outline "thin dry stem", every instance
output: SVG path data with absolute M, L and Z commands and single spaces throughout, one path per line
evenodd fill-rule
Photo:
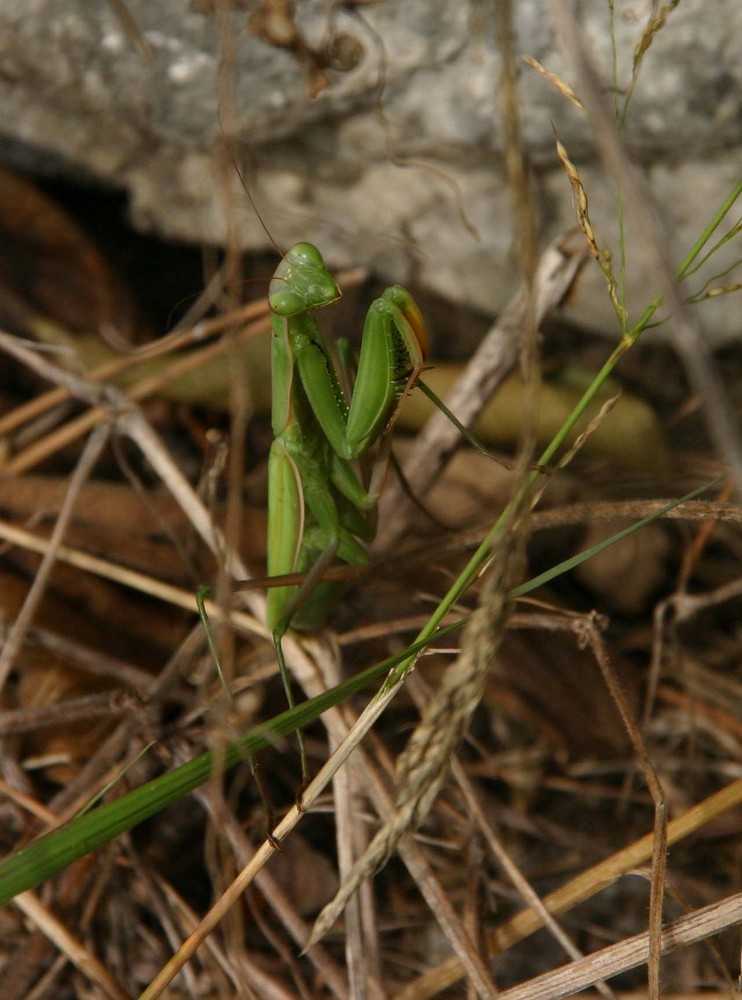
M 578 624 L 578 633 L 584 642 L 589 645 L 598 663 L 606 685 L 618 710 L 635 752 L 639 758 L 655 808 L 654 832 L 649 917 L 649 1000 L 660 1000 L 660 974 L 661 934 L 666 877 L 667 857 L 667 805 L 661 784 L 647 752 L 645 745 L 614 671 L 604 643 L 594 620 L 588 620 Z
M 564 0 L 552 0 L 553 18 L 560 43 L 580 83 L 580 92 L 593 128 L 597 147 L 606 169 L 622 192 L 627 212 L 647 250 L 654 281 L 670 314 L 673 343 L 686 369 L 690 381 L 701 400 L 710 436 L 730 469 L 738 496 L 742 494 L 742 446 L 739 439 L 739 430 L 728 403 L 726 394 L 711 359 L 708 346 L 696 318 L 682 301 L 665 238 L 657 218 L 644 176 L 629 157 L 622 142 L 612 110 L 606 102 L 602 85 L 589 59 L 571 4 Z
M 530 527 L 532 531 L 541 531 L 569 525 L 587 525 L 595 521 L 612 520 L 641 519 L 659 511 L 671 503 L 670 499 L 582 502 L 533 512 L 530 516 Z M 662 513 L 662 519 L 692 522 L 721 522 L 731 524 L 742 524 L 742 509 L 738 504 L 715 501 L 690 501 Z M 442 539 L 436 544 L 439 558 L 450 551 L 458 551 L 477 546 L 481 542 L 483 531 L 481 526 L 456 532 L 449 540 Z M 380 631 L 379 626 L 369 626 L 354 631 L 348 636 L 341 637 L 341 644 L 375 637 Z M 416 559 L 429 559 L 429 545 L 421 548 L 406 551 L 398 556 L 411 566 Z M 417 616 L 392 623 L 399 631 L 412 631 L 422 626 L 426 619 Z M 388 556 L 385 561 L 386 570 L 393 573 L 397 557 Z
M 192 591 L 177 587 L 150 576 L 68 546 L 58 545 L 55 549 L 55 557 L 59 561 L 120 584 L 169 604 L 196 613 L 195 596 Z M 51 541 L 0 520 L 0 538 L 10 543 L 34 552 L 47 553 L 50 548 Z M 267 629 L 254 615 L 234 609 L 229 612 L 229 619 L 233 627 L 248 633 L 268 637 Z M 223 611 L 215 602 L 207 600 L 204 605 L 210 617 L 219 620 Z
M 493 857 L 528 906 L 539 915 L 545 926 L 573 960 L 581 959 L 582 954 L 545 906 L 541 899 L 512 859 L 487 818 L 474 785 L 469 779 L 458 758 L 454 757 L 452 761 L 452 772 L 464 801 L 470 820 L 475 824 Z M 615 1000 L 614 992 L 600 982 L 597 987 L 602 996 Z
M 345 952 L 351 997 L 355 1000 L 383 1000 L 379 959 L 378 920 L 372 892 L 366 892 L 363 897 L 359 894 L 350 903 L 345 914 Z M 350 757 L 346 766 L 338 771 L 333 780 L 333 791 L 339 878 L 342 882 L 349 874 L 355 858 L 365 849 L 367 841 L 367 828 L 360 815 L 365 804 L 362 788 L 361 774 L 355 758 Z M 337 647 L 332 657 L 327 657 L 324 680 L 327 687 L 332 687 L 341 681 L 340 666 Z M 338 747 L 337 733 L 328 733 L 329 749 L 331 753 Z
M 524 135 L 521 110 L 520 75 L 516 53 L 516 34 L 514 22 L 514 0 L 501 0 L 494 8 L 496 43 L 502 58 L 502 68 L 497 90 L 501 111 L 502 142 L 506 176 L 513 204 L 516 259 L 518 271 L 528 290 L 528 303 L 533 303 L 533 281 L 537 266 L 537 216 L 529 157 Z M 537 350 L 536 331 L 532 307 L 526 311 L 522 350 L 523 354 L 522 363 L 527 383 L 531 381 L 534 372 L 538 370 L 534 364 L 532 369 L 527 355 L 532 354 L 534 361 Z
M 146 870 L 139 864 L 137 866 L 143 880 L 148 881 L 152 889 L 149 904 L 162 924 L 167 939 L 173 942 L 177 941 L 185 929 L 196 923 L 196 914 L 169 882 Z M 231 980 L 234 988 L 239 989 L 241 978 L 246 978 L 244 969 L 239 963 L 239 957 L 228 956 L 216 940 L 212 938 L 207 945 L 210 957 L 226 978 Z M 198 979 L 194 969 L 190 967 L 184 971 L 184 978 L 190 973 L 186 983 L 191 992 L 196 993 Z
M 70 933 L 60 920 L 49 911 L 33 892 L 24 892 L 14 898 L 13 905 L 19 908 L 26 918 L 34 924 L 84 976 L 99 987 L 104 995 L 112 1000 L 129 1000 L 129 995 L 106 969 L 90 952 L 85 946 Z
M 461 189 L 453 176 L 441 168 L 429 162 L 400 154 L 397 148 L 392 125 L 384 104 L 384 95 L 387 78 L 387 54 L 383 39 L 375 28 L 359 9 L 360 4 L 356 3 L 348 6 L 355 18 L 361 22 L 373 41 L 378 54 L 378 70 L 374 98 L 374 110 L 378 121 L 383 131 L 387 155 L 390 161 L 400 169 L 409 168 L 420 170 L 443 181 L 450 191 L 462 224 L 476 241 L 480 239 L 479 232 L 467 213 Z
M 112 719 L 119 715 L 132 713 L 137 707 L 138 703 L 136 698 L 127 693 L 113 691 L 73 698 L 48 705 L 31 708 L 24 708 L 0 712 L 0 730 L 4 737 L 79 722 L 102 718 Z
M 275 851 L 275 844 L 284 839 L 319 796 L 338 769 L 342 767 L 362 736 L 382 712 L 397 690 L 393 688 L 372 701 L 348 735 L 342 712 L 335 708 L 325 715 L 328 727 L 337 727 L 336 732 L 344 735 L 336 751 L 305 790 L 301 805 L 295 805 L 273 831 L 271 840 L 266 840 L 257 851 L 252 862 L 246 866 L 216 904 L 205 916 L 178 952 L 155 978 L 142 996 L 142 1000 L 152 1000 L 158 996 L 218 924 L 227 910 L 237 901 L 258 872 Z M 469 976 L 478 986 L 481 996 L 492 998 L 495 994 L 490 990 L 488 973 L 479 959 L 445 895 L 439 887 L 423 855 L 414 844 L 400 844 L 400 854 L 411 873 L 416 879 Z M 363 755 L 358 758 L 364 762 L 364 778 L 375 806 L 385 815 L 391 815 L 392 803 L 383 783 Z M 307 643 L 315 660 L 322 654 L 318 643 Z M 311 677 L 305 677 L 304 682 L 312 689 Z M 315 675 L 313 685 L 318 683 Z
M 651 950 L 651 934 L 647 932 L 624 940 L 552 972 L 547 973 L 500 994 L 499 1000 L 555 1000 L 572 995 L 600 981 L 637 967 L 649 961 Z M 660 951 L 663 956 L 677 949 L 706 939 L 742 922 L 742 894 L 736 894 L 718 902 L 692 912 L 667 925 L 661 932 Z
M 43 559 L 14 624 L 11 628 L 0 654 L 0 690 L 4 686 L 16 655 L 24 640 L 34 615 L 47 587 L 51 573 L 57 560 L 62 541 L 69 526 L 77 496 L 91 473 L 110 435 L 111 427 L 105 426 L 98 429 L 88 440 L 69 483 L 65 500 L 46 548 Z
M 429 812 L 447 773 L 451 753 L 462 737 L 474 710 L 480 701 L 486 676 L 505 626 L 505 607 L 502 571 L 491 574 L 483 591 L 482 604 L 473 615 L 462 640 L 462 651 L 456 662 L 447 669 L 439 689 L 427 708 L 420 723 L 398 760 L 397 767 L 398 793 L 395 800 L 393 816 L 376 835 L 333 900 L 324 909 L 317 919 L 310 941 L 320 940 L 335 921 L 362 881 L 387 860 L 405 834 L 418 828 Z
M 655 843 L 654 833 L 650 833 L 578 875 L 542 899 L 544 905 L 553 916 L 568 911 L 613 883 L 617 879 L 644 864 L 651 858 Z M 667 847 L 681 841 L 742 804 L 742 779 L 738 779 L 694 806 L 668 824 Z M 464 974 L 458 958 L 454 957 L 419 977 L 396 994 L 393 1000 L 426 1000 L 457 982 Z M 488 934 L 487 943 L 492 955 L 499 955 L 543 926 L 540 915 L 531 908 L 524 910 Z M 605 974 L 597 978 L 607 978 Z
M 534 531 L 556 527 L 602 520 L 627 519 L 641 519 L 668 506 L 670 499 L 652 499 L 644 500 L 604 501 L 572 504 L 534 512 L 531 517 L 531 525 Z M 681 504 L 663 514 L 663 519 L 686 521 L 704 521 L 712 523 L 718 521 L 734 524 L 742 524 L 742 507 L 734 502 L 695 500 Z
M 518 361 L 522 334 L 530 308 L 528 290 L 524 287 L 518 291 L 484 339 L 445 403 L 465 427 L 470 427 L 481 413 L 487 402 Z M 536 327 L 546 314 L 563 300 L 586 259 L 584 243 L 572 229 L 554 241 L 542 255 L 537 268 L 533 289 L 533 314 Z M 410 489 L 419 496 L 424 496 L 461 443 L 459 432 L 442 413 L 435 413 L 416 439 L 414 452 L 404 467 L 404 474 Z M 378 551 L 388 550 L 403 536 L 415 512 L 398 482 L 388 482 L 380 503 L 380 528 L 375 545 Z
M 121 357 L 115 357 L 87 373 L 88 380 L 96 382 L 110 381 L 143 362 L 205 341 L 234 325 L 241 327 L 245 325 L 243 336 L 254 335 L 255 329 L 263 326 L 268 312 L 267 301 L 259 300 L 243 307 L 233 315 L 206 320 L 189 329 L 179 329 L 152 342 L 134 350 Z M 58 387 L 37 396 L 0 418 L 0 436 L 9 434 L 25 423 L 39 417 L 69 399 L 73 394 L 64 387 Z M 263 317 L 263 323 L 252 325 L 249 321 Z M 195 352 L 202 362 L 209 356 Z M 218 347 L 218 352 L 222 351 L 224 347 Z
M 158 436 L 141 412 L 124 392 L 111 386 L 98 386 L 86 378 L 73 375 L 53 364 L 35 351 L 27 348 L 8 335 L 0 333 L 0 347 L 28 366 L 43 378 L 65 388 L 80 400 L 93 405 L 94 409 L 84 416 L 90 417 L 99 412 L 100 419 L 115 420 L 117 430 L 128 435 L 137 445 L 173 495 L 191 521 L 195 530 L 214 554 L 223 558 L 231 572 L 240 579 L 249 577 L 244 565 L 234 553 L 228 552 L 221 534 L 215 527 L 210 515 Z
M 255 874 L 255 882 L 261 894 L 296 944 L 301 948 L 308 937 L 309 928 L 287 895 L 274 878 L 268 869 L 264 868 Z M 255 856 L 255 849 L 230 810 L 220 810 L 217 817 L 214 813 L 213 797 L 200 789 L 195 794 L 204 807 L 212 816 L 212 821 L 220 826 L 231 844 L 235 857 L 242 866 L 249 864 Z M 332 994 L 340 1000 L 347 1000 L 354 995 L 349 993 L 344 975 L 327 950 L 320 945 L 307 952 L 308 957 Z M 191 922 L 190 931 L 197 925 L 197 918 Z

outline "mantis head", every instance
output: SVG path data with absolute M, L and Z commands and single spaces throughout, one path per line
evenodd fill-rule
M 311 243 L 298 243 L 287 252 L 278 266 L 269 287 L 269 304 L 273 313 L 283 316 L 290 316 L 331 303 L 340 297 L 341 293 L 334 279 L 328 271 L 320 253 Z

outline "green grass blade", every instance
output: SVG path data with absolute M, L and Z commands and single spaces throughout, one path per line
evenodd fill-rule
M 403 652 L 371 667 L 338 686 L 285 712 L 220 750 L 218 760 L 213 753 L 206 753 L 178 768 L 111 802 L 86 812 L 10 855 L 0 866 L 0 906 L 21 892 L 33 888 L 81 857 L 162 810 L 207 781 L 217 767 L 225 769 L 245 760 L 269 745 L 275 737 L 290 734 L 370 682 L 390 672 L 382 690 L 399 681 L 411 667 L 417 656 L 432 640 L 462 625 L 464 619 L 442 629 L 441 622 L 486 564 L 496 537 L 507 523 L 511 511 L 521 504 L 536 482 L 539 472 L 529 474 L 512 502 L 499 518 L 414 643 Z M 539 459 L 539 466 L 548 466 L 576 422 L 582 415 L 622 356 L 633 344 L 661 304 L 661 297 L 657 297 L 632 329 L 625 334 L 571 415 Z M 592 555 L 715 485 L 718 479 L 673 502 L 589 550 L 579 554 L 510 592 L 511 599 L 527 593 L 588 559 Z M 686 274 L 742 190 L 740 181 L 734 188 L 680 266 L 678 278 Z
M 683 503 L 690 501 L 722 482 L 724 477 L 718 477 L 712 481 L 675 500 L 669 502 L 662 507 L 633 524 L 589 548 L 562 562 L 510 591 L 507 596 L 510 600 L 523 596 L 548 583 L 585 562 L 589 559 L 645 526 L 660 518 Z
M 400 653 L 372 666 L 332 689 L 282 713 L 269 722 L 250 730 L 238 740 L 225 746 L 219 753 L 218 762 L 214 752 L 208 752 L 114 801 L 80 815 L 70 823 L 43 836 L 8 857 L 0 866 L 0 907 L 19 893 L 35 887 L 84 855 L 105 845 L 117 836 L 156 814 L 206 782 L 213 774 L 216 766 L 225 771 L 270 745 L 275 738 L 288 735 L 317 718 L 325 711 L 390 671 L 413 658 L 429 644 L 432 638 L 428 635 Z M 719 477 L 655 511 L 641 520 L 510 591 L 507 596 L 512 600 L 529 593 L 575 567 L 609 546 L 663 516 L 676 507 L 699 496 L 719 483 Z M 462 626 L 466 619 L 436 630 L 434 638 L 438 638 Z
M 216 767 L 223 771 L 232 767 L 270 745 L 276 737 L 288 735 L 317 718 L 325 711 L 389 671 L 403 657 L 416 654 L 429 644 L 429 640 L 415 644 L 408 649 L 361 672 L 339 685 L 279 715 L 269 722 L 250 730 L 238 740 L 225 746 L 218 754 L 208 752 L 166 774 L 155 779 L 116 800 L 80 815 L 68 824 L 46 834 L 10 855 L 0 866 L 0 907 L 19 893 L 33 888 L 60 871 L 79 858 L 111 841 L 117 836 L 156 814 L 204 783 L 213 775 Z M 454 630 L 464 624 L 463 619 L 440 630 L 436 638 Z

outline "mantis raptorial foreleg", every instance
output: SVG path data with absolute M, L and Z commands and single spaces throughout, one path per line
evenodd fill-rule
M 317 248 L 304 242 L 293 247 L 280 262 L 270 286 L 269 301 L 272 314 L 272 423 L 274 438 L 269 460 L 268 575 L 307 573 L 309 577 L 303 588 L 280 586 L 268 590 L 267 621 L 273 635 L 277 659 L 289 705 L 294 704 L 281 642 L 288 629 L 313 630 L 320 626 L 333 603 L 337 585 L 320 582 L 317 567 L 324 568 L 336 559 L 356 567 L 369 562 L 364 543 L 373 539 L 374 527 L 367 514 L 375 504 L 374 490 L 366 490 L 349 464 L 370 449 L 388 427 L 401 397 L 422 368 L 427 349 L 427 336 L 423 319 L 410 293 L 394 285 L 373 302 L 366 317 L 357 373 L 350 401 L 345 398 L 332 357 L 313 315 L 313 310 L 337 299 L 341 295 Z M 307 775 L 303 742 L 299 736 L 304 780 Z

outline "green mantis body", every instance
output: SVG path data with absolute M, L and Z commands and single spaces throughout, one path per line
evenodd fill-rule
M 325 566 L 335 560 L 358 567 L 369 562 L 365 546 L 376 530 L 369 516 L 377 497 L 362 484 L 351 465 L 382 437 L 406 388 L 412 384 L 422 367 L 428 344 L 424 323 L 412 296 L 400 286 L 392 286 L 373 302 L 366 317 L 357 372 L 351 398 L 347 400 L 329 350 L 312 312 L 341 296 L 316 247 L 304 242 L 293 247 L 280 262 L 269 288 L 269 303 L 272 315 L 272 426 L 274 438 L 269 458 L 268 575 L 309 573 L 318 565 Z M 268 590 L 267 623 L 273 634 L 277 657 L 289 704 L 294 705 L 280 643 L 288 629 L 313 630 L 321 625 L 335 598 L 336 584 L 315 582 L 304 588 L 280 586 Z

